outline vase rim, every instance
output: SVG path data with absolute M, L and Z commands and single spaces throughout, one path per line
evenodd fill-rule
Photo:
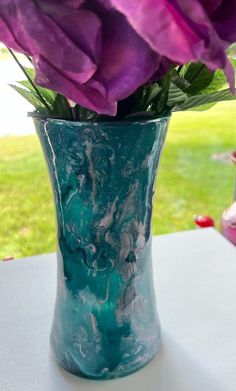
M 145 119 L 133 121 L 103 121 L 99 122 L 85 121 L 74 121 L 66 120 L 55 118 L 47 118 L 33 117 L 33 120 L 41 121 L 47 123 L 55 123 L 53 124 L 60 123 L 67 124 L 71 126 L 91 126 L 91 125 L 96 127 L 101 126 L 116 126 L 127 125 L 125 126 L 132 125 L 140 125 L 144 124 L 151 123 L 161 122 L 165 120 L 169 120 L 171 116 L 171 114 L 165 116 L 152 119 Z

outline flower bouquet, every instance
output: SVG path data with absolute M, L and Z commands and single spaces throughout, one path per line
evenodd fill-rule
M 54 191 L 58 228 L 58 288 L 54 319 L 51 335 L 51 345 L 56 358 L 61 365 L 74 374 L 95 379 L 108 379 L 127 375 L 144 366 L 157 353 L 160 343 L 160 327 L 156 308 L 152 274 L 151 243 L 152 202 L 156 172 L 170 116 L 173 111 L 188 110 L 206 110 L 219 101 L 234 99 L 234 61 L 228 60 L 227 51 L 236 38 L 236 3 L 232 0 L 54 0 L 2 0 L 0 10 L 0 40 L 6 45 L 24 73 L 26 78 L 12 87 L 36 108 L 32 114 L 45 155 Z M 14 51 L 22 53 L 28 58 L 29 67 L 23 67 Z

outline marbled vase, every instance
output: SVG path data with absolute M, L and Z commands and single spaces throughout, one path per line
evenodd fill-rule
M 58 227 L 58 285 L 54 319 L 51 334 L 51 346 L 57 360 L 61 366 L 74 374 L 84 377 L 98 379 L 110 379 L 124 376 L 136 371 L 152 359 L 160 346 L 160 327 L 157 313 L 152 273 L 151 232 L 152 205 L 156 172 L 168 124 L 168 117 L 145 122 L 127 123 L 83 123 L 58 120 L 35 120 L 36 127 L 46 158 L 54 192 Z

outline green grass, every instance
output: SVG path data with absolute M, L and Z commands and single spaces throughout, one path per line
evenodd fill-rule
M 220 218 L 224 209 L 232 203 L 235 173 L 235 168 L 231 165 L 213 161 L 211 158 L 214 153 L 236 150 L 236 102 L 224 102 L 205 112 L 188 112 L 175 114 L 172 120 L 159 171 L 157 186 L 157 195 L 154 207 L 153 222 L 153 233 L 158 234 L 194 228 L 193 216 L 200 214 L 211 215 L 219 225 Z
M 153 216 L 153 233 L 158 234 L 194 228 L 193 215 L 198 214 L 209 214 L 219 221 L 223 209 L 231 203 L 232 197 L 235 172 L 234 167 L 211 160 L 212 153 L 235 150 L 236 140 L 236 102 L 220 104 L 210 111 L 199 113 L 189 112 L 175 114 L 172 119 L 158 174 L 157 188 Z M 44 161 L 36 135 L 22 137 L 0 137 L 0 206 L 0 258 L 11 255 L 17 258 L 30 255 L 55 251 L 55 223 L 51 191 Z

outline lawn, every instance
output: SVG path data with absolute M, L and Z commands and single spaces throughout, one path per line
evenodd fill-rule
M 236 102 L 219 104 L 209 111 L 200 113 L 192 112 L 178 113 L 173 116 L 162 158 L 157 180 L 155 202 L 153 216 L 153 234 L 159 234 L 194 228 L 193 216 L 197 214 L 208 214 L 212 216 L 219 222 L 222 211 L 231 203 L 235 170 L 233 166 L 212 160 L 212 154 L 226 151 L 233 151 L 236 147 Z M 30 255 L 55 251 L 55 224 L 52 197 L 43 156 L 36 136 L 0 137 L 0 206 L 0 259 L 6 256 L 22 257 Z

